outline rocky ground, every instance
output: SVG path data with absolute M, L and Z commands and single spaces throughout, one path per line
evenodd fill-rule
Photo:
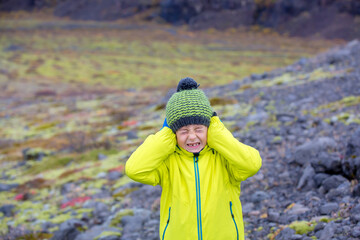
M 360 59 L 360 41 L 352 41 L 346 45 L 331 50 L 314 58 L 300 60 L 290 66 L 261 74 L 253 75 L 226 85 L 205 89 L 213 107 L 225 124 L 239 140 L 258 149 L 263 159 L 263 166 L 258 174 L 242 183 L 242 197 L 246 239 L 329 239 L 348 240 L 360 238 Z M 140 92 L 123 91 L 121 96 L 117 93 L 96 94 L 77 97 L 78 101 L 82 98 L 83 102 L 74 106 L 73 115 L 63 115 L 63 118 L 77 118 L 77 122 L 104 119 L 112 108 L 119 108 L 124 101 L 134 106 L 135 112 L 124 112 L 116 117 L 122 121 L 122 125 L 109 127 L 103 135 L 109 136 L 108 141 L 103 141 L 104 149 L 113 142 L 117 148 L 117 152 L 108 151 L 96 152 L 82 160 L 73 156 L 55 160 L 49 157 L 54 153 L 40 149 L 31 148 L 23 150 L 23 162 L 1 162 L 0 183 L 0 236 L 4 239 L 73 239 L 77 240 L 158 239 L 160 188 L 134 183 L 124 175 L 123 168 L 127 158 L 146 136 L 160 128 L 166 101 L 171 96 L 172 90 L 159 102 L 160 92 L 150 96 Z M 68 136 L 63 152 L 72 147 L 81 152 L 87 138 L 80 134 Z M 84 109 L 90 108 L 93 98 L 100 99 L 103 112 L 98 111 L 91 116 Z M 21 107 L 14 107 L 13 114 L 23 115 Z M 2 147 L 12 145 L 8 142 L 1 141 Z M 63 98 L 64 103 L 70 104 L 71 100 Z M 21 183 L 14 181 L 24 175 Z M 64 164 L 51 166 L 55 162 Z

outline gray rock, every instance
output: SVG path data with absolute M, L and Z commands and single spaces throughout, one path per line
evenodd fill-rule
M 325 179 L 329 178 L 330 176 L 329 174 L 323 173 L 317 173 L 314 177 L 314 182 L 315 180 L 316 187 L 320 187 Z
M 318 156 L 320 152 L 325 151 L 331 150 L 332 151 L 336 149 L 337 148 L 337 144 L 333 139 L 326 137 L 321 137 L 321 138 L 308 142 L 300 146 L 295 149 L 294 157 L 294 161 L 300 165 L 304 165 L 312 159 L 317 157 Z
M 71 228 L 61 229 L 60 229 L 54 233 L 53 237 L 49 240 L 69 240 L 76 239 L 76 238 L 80 233 L 76 228 L 70 227 Z
M 257 191 L 251 195 L 251 201 L 255 203 L 258 203 L 264 200 L 269 198 L 269 194 L 263 191 Z
M 253 210 L 255 205 L 253 204 L 255 203 L 249 202 L 245 203 L 242 207 L 243 213 L 246 214 L 247 214 Z
M 99 161 L 107 159 L 107 155 L 100 153 L 99 153 L 97 158 L 99 159 L 97 160 L 101 160 Z
M 96 178 L 103 178 L 101 179 L 106 178 L 107 174 L 105 172 L 101 172 L 97 174 Z
M 334 201 L 338 199 L 336 198 L 342 198 L 346 196 L 350 196 L 351 192 L 351 186 L 350 182 L 347 181 L 340 185 L 335 189 L 330 189 L 330 191 L 326 194 L 326 198 L 330 201 Z
M 360 127 L 356 129 L 356 130 L 352 135 L 347 145 L 345 157 L 344 161 L 342 163 L 342 169 L 345 175 L 352 178 L 355 176 L 359 181 L 360 179 Z
M 123 175 L 121 172 L 117 171 L 112 171 L 108 173 L 107 178 L 108 179 L 112 181 L 116 180 L 122 177 Z
M 327 203 L 321 206 L 319 210 L 321 214 L 326 215 L 328 215 L 332 213 L 333 212 L 337 211 L 339 208 L 339 207 L 338 203 L 332 202 L 334 203 Z
M 313 168 L 310 164 L 308 164 L 304 171 L 302 176 L 301 177 L 297 186 L 297 189 L 301 189 L 310 190 L 314 188 L 315 188 L 316 185 L 314 180 L 315 172 Z
M 316 232 L 323 230 L 326 225 L 326 223 L 319 221 L 321 222 L 318 222 L 314 229 L 315 233 Z M 320 237 L 319 235 L 318 239 Z
M 351 235 L 355 238 L 360 238 L 360 226 L 357 226 L 353 228 L 351 232 Z
M 129 131 L 128 133 L 127 131 L 127 139 L 129 140 L 138 139 L 138 137 L 137 132 L 133 131 Z
M 280 221 L 280 213 L 275 211 L 272 209 L 268 209 L 268 219 L 269 221 L 279 223 Z
M 61 186 L 61 190 L 60 191 L 62 195 L 64 195 L 74 190 L 76 186 L 75 183 L 71 182 L 67 183 L 66 183 Z
M 287 240 L 291 239 L 294 234 L 295 236 L 295 230 L 292 229 L 287 227 L 288 228 L 284 228 L 275 238 L 275 240 Z
M 69 228 L 74 228 L 76 229 L 83 228 L 87 225 L 84 222 L 77 219 L 70 219 L 60 224 L 59 230 L 65 230 Z
M 303 238 L 303 236 L 298 234 L 294 234 L 296 235 L 291 236 L 291 240 L 302 240 Z
M 319 157 L 313 158 L 311 160 L 311 164 L 317 173 L 321 172 L 334 173 L 340 173 L 342 172 L 340 155 L 337 153 L 320 152 L 318 156 Z
M 342 184 L 349 181 L 347 179 L 340 175 L 333 175 L 323 181 L 322 185 L 325 191 L 326 192 L 327 192 L 331 189 L 339 187 Z
M 3 216 L 10 217 L 14 215 L 13 209 L 16 208 L 14 207 L 16 206 L 11 204 L 7 204 L 0 207 L 0 212 L 1 212 L 5 215 Z
M 248 116 L 246 122 L 263 122 L 267 120 L 269 116 L 267 112 L 263 111 L 259 111 L 261 112 L 257 112 Z
M 354 187 L 352 195 L 353 193 L 353 196 L 358 197 L 360 197 L 360 183 L 358 184 Z
M 96 202 L 93 214 L 97 217 L 101 219 L 104 219 L 110 215 L 109 207 L 104 203 L 102 202 Z
M 284 214 L 280 216 L 279 223 L 284 224 L 288 224 L 295 221 L 299 219 L 299 216 L 294 214 L 290 215 L 288 214 Z
M 156 200 L 160 198 L 162 190 L 160 186 L 159 186 L 142 185 L 138 190 L 132 192 L 125 197 L 127 197 L 131 199 L 131 206 L 135 206 L 139 208 L 151 209 L 154 202 Z
M 297 203 L 287 212 L 287 214 L 292 215 L 297 215 L 305 213 L 311 210 L 307 207 L 301 204 Z
M 325 229 L 321 231 L 320 240 L 325 240 L 332 239 L 333 235 L 334 237 L 336 225 L 334 222 L 329 222 L 331 223 L 326 224 Z
M 20 184 L 6 184 L 0 183 L 0 192 L 6 191 L 10 191 L 18 186 Z

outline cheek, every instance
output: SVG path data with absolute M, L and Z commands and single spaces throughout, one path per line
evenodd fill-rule
M 176 135 L 177 141 L 177 142 L 181 147 L 185 145 L 186 140 L 186 136 L 178 135 Z

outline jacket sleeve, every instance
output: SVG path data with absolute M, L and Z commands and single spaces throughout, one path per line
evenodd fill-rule
M 169 127 L 165 127 L 155 134 L 148 136 L 142 145 L 139 146 L 136 150 L 130 157 L 126 163 L 125 168 L 126 175 L 135 181 L 151 185 L 156 185 L 160 184 L 162 174 L 167 169 L 164 161 L 169 155 L 175 151 L 176 141 L 175 135 Z
M 211 118 L 210 125 L 208 129 L 208 145 L 215 150 L 226 159 L 227 163 L 228 170 L 230 174 L 234 179 L 236 183 L 243 181 L 257 173 L 261 167 L 262 161 L 259 152 L 255 149 L 238 141 L 238 140 L 234 138 L 232 134 L 224 125 L 217 116 Z

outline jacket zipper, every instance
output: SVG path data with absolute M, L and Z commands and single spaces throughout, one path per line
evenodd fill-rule
M 232 210 L 232 203 L 230 200 L 230 210 L 231 216 L 232 218 L 236 229 L 237 237 L 236 239 L 239 240 L 239 236 L 238 229 L 235 219 L 235 217 Z
M 195 176 L 196 192 L 196 196 L 197 214 L 197 221 L 198 239 L 201 240 L 202 240 L 202 229 L 201 210 L 201 203 L 200 188 L 200 184 L 199 169 L 198 165 L 199 155 L 198 153 L 194 153 L 194 168 Z
M 169 211 L 167 223 L 163 232 L 162 240 L 164 240 L 165 235 L 167 228 L 169 224 L 170 219 L 170 215 L 171 207 L 169 207 Z

